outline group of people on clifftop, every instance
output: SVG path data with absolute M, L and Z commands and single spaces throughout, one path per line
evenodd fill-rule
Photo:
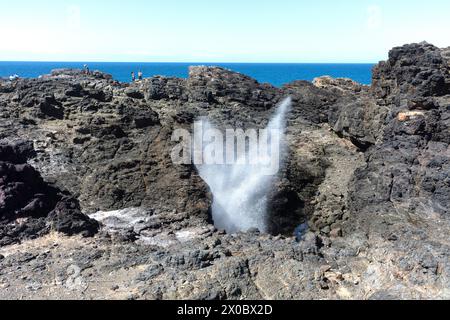
M 131 71 L 131 76 L 132 82 L 135 82 L 136 80 L 136 76 L 134 70 L 132 73 Z M 139 71 L 138 74 L 138 80 L 142 80 L 143 79 L 143 75 L 142 71 Z
M 134 71 L 132 72 L 131 73 L 131 78 L 132 82 L 135 82 L 137 80 L 143 80 L 143 73 L 140 69 L 139 72 L 137 74 L 137 78 L 136 80 L 136 75 Z M 88 65 L 86 64 L 84 64 L 83 69 L 83 73 L 87 75 L 91 74 L 91 72 Z

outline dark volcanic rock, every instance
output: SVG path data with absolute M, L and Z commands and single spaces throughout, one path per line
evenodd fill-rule
M 99 226 L 98 222 L 92 219 L 89 219 L 86 215 L 82 213 L 78 201 L 72 198 L 63 198 L 58 202 L 53 210 L 49 213 L 48 218 L 51 230 L 70 235 L 80 234 L 87 237 L 92 236 L 97 233 Z
M 36 156 L 36 153 L 33 146 L 33 143 L 29 141 L 18 140 L 10 142 L 6 140 L 0 140 L 0 159 L 5 162 L 10 162 L 14 164 L 19 164 L 26 163 L 30 159 Z
M 396 106 L 411 109 L 428 109 L 432 107 L 432 97 L 444 95 L 448 93 L 448 88 L 446 85 L 446 78 L 448 75 L 448 66 L 441 54 L 441 50 L 433 45 L 425 43 L 413 44 L 395 48 L 390 52 L 388 61 L 382 62 L 374 69 L 372 89 L 375 97 L 383 101 L 385 105 L 395 104 Z
M 349 79 L 334 79 L 327 77 L 321 77 L 314 80 L 314 84 L 322 89 L 333 93 L 334 103 L 328 104 L 326 110 L 327 122 L 332 126 L 333 130 L 341 136 L 349 139 L 363 151 L 375 144 L 383 128 L 386 117 L 388 113 L 387 108 L 380 108 L 370 94 L 368 87 L 359 84 Z
M 65 274 L 68 260 L 90 269 L 82 276 L 104 283 L 111 282 L 118 297 L 150 299 L 381 299 L 448 298 L 450 210 L 450 85 L 448 49 L 442 50 L 426 43 L 393 48 L 387 61 L 374 67 L 372 86 L 364 86 L 348 79 L 316 78 L 313 83 L 297 81 L 280 88 L 258 82 L 244 75 L 217 67 L 192 67 L 188 79 L 157 77 L 122 85 L 99 71 L 88 75 L 76 70 L 58 70 L 42 78 L 0 82 L 0 137 L 8 141 L 0 143 L 0 246 L 44 235 L 53 230 L 68 234 L 93 235 L 99 225 L 81 212 L 87 212 L 104 224 L 102 237 L 74 241 L 62 239 L 60 248 L 28 255 L 16 253 L 0 259 L 0 297 L 23 292 L 3 290 L 2 283 L 11 282 L 20 286 L 24 273 L 32 273 L 43 283 L 52 283 L 39 268 L 47 268 L 56 274 Z M 170 156 L 176 142 L 171 140 L 174 129 L 190 129 L 197 118 L 206 117 L 219 128 L 262 128 L 266 126 L 277 104 L 288 95 L 294 100 L 287 127 L 288 155 L 270 196 L 267 219 L 272 236 L 256 230 L 230 235 L 215 231 L 210 214 L 212 195 L 192 164 L 174 165 Z M 91 281 L 85 297 L 75 292 L 70 297 L 97 298 L 101 289 Z M 27 284 L 29 288 L 39 288 L 39 284 Z M 102 292 L 102 297 L 114 294 Z
M 449 169 L 447 165 L 449 160 L 447 114 L 450 101 L 450 93 L 445 87 L 446 77 L 448 78 L 448 66 L 443 61 L 439 49 L 428 44 L 424 43 L 392 49 L 388 62 L 383 62 L 375 69 L 372 89 L 381 106 L 390 110 L 382 133 L 379 138 L 380 142 L 366 154 L 367 165 L 358 170 L 351 185 L 353 192 L 351 204 L 355 212 L 383 212 L 396 211 L 400 207 L 421 214 L 428 210 L 432 210 L 447 220 L 449 216 L 450 191 L 448 183 Z
M 47 187 L 38 173 L 30 165 L 24 164 L 16 165 L 5 162 L 0 162 L 1 187 L 0 196 L 0 213 L 2 218 L 12 218 L 33 215 L 39 217 L 45 215 L 56 203 L 55 194 L 52 194 L 52 190 Z
M 55 96 L 46 96 L 41 99 L 36 100 L 36 102 L 39 112 L 37 115 L 39 117 L 44 117 L 42 118 L 48 117 L 51 119 L 63 119 L 64 117 L 64 110 L 61 105 L 61 104 L 56 101 L 54 97 Z
M 295 82 L 288 84 L 283 88 L 286 96 L 290 95 L 293 100 L 294 106 L 293 110 L 294 116 L 316 124 L 324 123 L 328 122 L 329 105 L 335 103 L 337 99 L 337 95 L 311 83 L 306 81 L 295 81 Z
M 44 182 L 40 174 L 29 164 L 23 163 L 29 158 L 35 155 L 31 143 L 23 141 L 15 141 L 12 145 L 2 140 L 0 150 L 0 245 L 10 244 L 28 238 L 47 233 L 50 229 L 68 234 L 75 234 L 94 235 L 98 229 L 98 223 L 81 213 L 77 200 L 68 198 L 60 191 Z M 17 222 L 24 218 L 24 223 Z
M 176 99 L 182 99 L 186 101 L 187 97 L 183 95 L 183 80 L 179 79 L 171 78 L 155 77 L 147 81 L 145 85 L 145 96 L 147 100 Z

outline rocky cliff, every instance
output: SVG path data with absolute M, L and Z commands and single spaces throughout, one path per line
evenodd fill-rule
M 0 297 L 43 297 L 159 299 L 175 298 L 222 299 L 262 298 L 315 299 L 449 298 L 450 164 L 450 69 L 448 50 L 422 43 L 393 48 L 388 59 L 374 67 L 372 86 L 364 86 L 347 79 L 318 78 L 313 83 L 299 81 L 277 88 L 231 71 L 212 67 L 192 67 L 188 79 L 156 77 L 129 84 L 119 83 L 99 71 L 88 75 L 76 70 L 57 70 L 38 79 L 0 80 L 0 246 Z M 277 103 L 287 96 L 292 96 L 293 106 L 288 125 L 289 153 L 287 163 L 276 183 L 269 202 L 269 234 L 261 234 L 255 230 L 230 236 L 214 228 L 210 212 L 212 196 L 192 165 L 173 165 L 170 156 L 173 145 L 171 135 L 176 128 L 189 129 L 196 119 L 206 116 L 219 127 L 265 127 Z M 78 286 L 68 286 L 67 271 L 74 266 L 80 270 Z M 60 280 L 53 284 L 50 274 L 57 274 Z M 52 272 L 36 272 L 41 267 Z

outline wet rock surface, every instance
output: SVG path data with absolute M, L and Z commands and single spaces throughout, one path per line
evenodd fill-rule
M 76 70 L 58 70 L 39 79 L 0 80 L 0 289 L 0 298 L 225 299 L 391 299 L 449 298 L 450 165 L 450 84 L 448 50 L 421 43 L 394 48 L 386 61 L 375 67 L 372 86 L 364 86 L 347 79 L 318 78 L 313 83 L 298 81 L 279 88 L 259 83 L 244 75 L 213 67 L 193 67 L 188 79 L 156 77 L 129 84 L 119 83 L 99 71 L 88 75 Z M 288 95 L 292 97 L 293 105 L 287 127 L 288 155 L 271 195 L 268 218 L 271 235 L 262 234 L 257 230 L 231 235 L 214 229 L 211 218 L 212 195 L 192 165 L 173 165 L 170 156 L 175 143 L 171 139 L 173 131 L 179 128 L 190 129 L 196 119 L 206 116 L 219 128 L 264 128 L 279 102 Z

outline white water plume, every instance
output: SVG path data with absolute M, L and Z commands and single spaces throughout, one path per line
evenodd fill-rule
M 259 142 L 250 139 L 243 155 L 238 155 L 233 164 L 209 164 L 196 165 L 200 175 L 209 186 L 214 198 L 212 213 L 215 226 L 219 229 L 225 230 L 229 233 L 244 231 L 254 228 L 258 229 L 262 232 L 267 232 L 267 210 L 269 194 L 272 189 L 276 175 L 283 162 L 283 156 L 286 152 L 284 145 L 284 139 L 286 127 L 286 117 L 291 105 L 291 99 L 287 98 L 279 105 L 277 110 L 264 132 L 259 134 Z M 257 161 L 248 161 L 256 149 Z M 208 123 L 206 127 L 212 127 Z

